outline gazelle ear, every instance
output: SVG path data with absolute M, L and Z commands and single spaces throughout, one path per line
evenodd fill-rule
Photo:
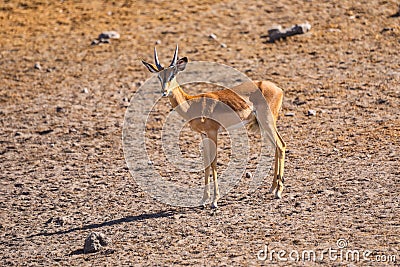
M 142 62 L 150 72 L 155 73 L 159 72 L 159 71 L 156 66 L 150 63 L 148 63 L 142 60 Z
M 179 71 L 183 71 L 185 69 L 187 62 L 188 64 L 188 58 L 186 57 L 182 57 L 184 58 L 179 59 L 176 63 L 177 70 Z

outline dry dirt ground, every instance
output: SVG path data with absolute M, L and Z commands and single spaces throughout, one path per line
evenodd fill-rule
M 398 265 L 400 261 L 400 173 L 399 168 L 400 102 L 400 18 L 394 15 L 398 9 L 398 2 L 393 0 L 344 1 L 195 1 L 87 1 L 1 1 L 0 3 L 0 70 L 1 76 L 0 99 L 0 266 L 41 266 L 222 265 L 312 265 L 357 266 Z M 278 128 L 288 145 L 283 199 L 277 201 L 268 193 L 271 177 L 267 177 L 262 187 L 248 194 L 238 188 L 221 198 L 218 213 L 209 209 L 173 207 L 154 200 L 137 185 L 125 162 L 121 139 L 125 112 L 134 93 L 150 75 L 140 62 L 142 58 L 151 61 L 153 47 L 157 40 L 160 59 L 169 62 L 176 42 L 180 44 L 180 54 L 192 61 L 211 61 L 233 66 L 251 78 L 274 81 L 286 92 Z M 273 252 L 273 261 L 258 259 L 256 254 L 266 246 L 271 250 L 291 252 L 313 250 L 319 253 L 315 262 L 281 262 Z M 278 25 L 289 26 L 308 21 L 312 26 L 311 32 L 269 44 L 264 37 L 271 26 Z M 337 249 L 338 238 L 348 241 L 342 251 L 372 251 L 367 260 L 353 261 L 344 257 L 320 258 L 321 250 Z M 113 243 L 96 253 L 83 254 L 84 239 L 93 231 L 104 233 Z M 104 30 L 117 30 L 122 37 L 107 44 L 89 45 Z M 160 117 L 170 110 L 165 101 Z M 186 143 L 199 142 L 193 133 Z M 309 109 L 316 110 L 316 116 L 306 116 Z M 199 173 L 198 184 L 204 179 Z M 217 39 L 208 37 L 212 32 Z

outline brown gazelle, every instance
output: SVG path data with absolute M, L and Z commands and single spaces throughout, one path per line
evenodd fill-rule
M 196 104 L 201 109 L 207 108 L 208 114 L 222 112 L 215 105 L 211 106 L 204 106 L 205 99 L 209 99 L 220 102 L 232 109 L 242 121 L 242 125 L 246 125 L 253 126 L 250 128 L 262 129 L 272 140 L 275 146 L 275 158 L 273 182 L 270 191 L 277 198 L 281 198 L 283 187 L 283 179 L 285 152 L 286 145 L 279 134 L 276 128 L 276 122 L 278 117 L 278 113 L 281 107 L 283 96 L 282 90 L 273 83 L 265 81 L 257 81 L 244 83 L 232 89 L 226 89 L 194 95 L 189 95 L 181 88 L 176 79 L 177 74 L 185 69 L 188 59 L 185 57 L 178 59 L 178 46 L 176 46 L 172 61 L 169 67 L 165 68 L 161 65 L 158 58 L 156 49 L 154 47 L 154 54 L 155 64 L 153 64 L 142 61 L 149 71 L 153 73 L 158 73 L 158 78 L 161 83 L 161 89 L 163 97 L 168 97 L 173 108 L 181 107 L 179 113 L 182 117 L 190 119 L 189 124 L 191 129 L 201 134 L 203 140 L 206 139 L 211 140 L 215 143 L 209 146 L 205 145 L 203 149 L 204 158 L 212 159 L 209 162 L 205 159 L 205 180 L 204 195 L 201 204 L 204 206 L 210 197 L 210 169 L 214 180 L 214 197 L 212 203 L 212 207 L 216 209 L 219 198 L 219 193 L 217 175 L 217 160 L 216 153 L 218 132 L 225 122 L 217 121 L 209 117 L 200 117 L 194 118 L 185 114 Z M 235 92 L 235 88 L 247 89 L 245 87 L 254 87 L 258 93 L 257 97 L 262 98 L 268 104 L 272 118 L 269 116 L 255 116 L 256 112 L 270 112 L 267 110 L 261 109 L 257 110 L 257 106 L 256 102 L 261 99 L 255 99 L 250 97 L 251 103 L 243 98 Z M 260 127 L 260 117 L 272 120 L 266 123 L 271 127 Z

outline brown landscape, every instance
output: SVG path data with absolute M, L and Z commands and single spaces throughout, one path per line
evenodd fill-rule
M 344 1 L 209 1 L 77 1 L 14 0 L 0 2 L 0 76 L 0 266 L 258 266 L 262 265 L 297 266 L 399 266 L 400 260 L 400 148 L 400 26 L 399 3 L 393 0 Z M 278 130 L 287 144 L 283 198 L 278 200 L 269 193 L 272 171 L 255 191 L 246 190 L 239 185 L 223 196 L 216 211 L 209 208 L 172 206 L 155 199 L 138 185 L 134 169 L 131 174 L 124 157 L 122 135 L 125 114 L 137 91 L 151 76 L 140 60 L 153 61 L 153 47 L 157 44 L 160 60 L 165 64 L 169 63 L 178 42 L 180 57 L 187 56 L 190 61 L 210 61 L 231 66 L 254 80 L 271 80 L 284 90 L 283 106 L 278 123 Z M 203 173 L 191 174 L 189 182 L 183 171 L 175 171 L 158 152 L 159 133 L 170 109 L 167 99 L 161 99 L 147 128 L 149 165 L 168 179 L 185 184 L 202 186 Z M 309 32 L 272 43 L 268 41 L 268 29 L 280 24 L 284 28 L 307 22 L 312 26 Z M 96 253 L 83 253 L 85 239 L 92 231 L 104 234 L 111 241 Z M 194 151 L 198 148 L 199 136 L 185 128 L 181 134 L 181 149 Z M 343 252 L 360 251 L 360 259 L 321 257 L 321 252 L 330 248 Z M 229 139 L 222 136 L 218 170 L 223 170 L 229 160 Z M 290 251 L 302 252 L 311 250 L 318 254 L 315 260 L 288 260 Z M 102 31 L 118 31 L 121 38 L 91 46 Z M 205 92 L 207 86 L 184 86 L 189 93 Z M 277 253 L 263 260 L 266 245 L 270 251 L 286 251 L 279 260 Z M 258 162 L 254 158 L 248 165 L 250 171 Z

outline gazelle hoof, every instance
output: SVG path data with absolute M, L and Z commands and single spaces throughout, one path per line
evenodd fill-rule
M 271 187 L 269 191 L 271 194 L 275 194 L 276 190 L 276 187 Z
M 201 203 L 200 201 L 200 205 L 202 208 L 206 208 L 208 199 L 202 199 Z
M 276 191 L 275 194 L 275 199 L 281 199 L 282 197 L 282 192 L 278 191 Z

